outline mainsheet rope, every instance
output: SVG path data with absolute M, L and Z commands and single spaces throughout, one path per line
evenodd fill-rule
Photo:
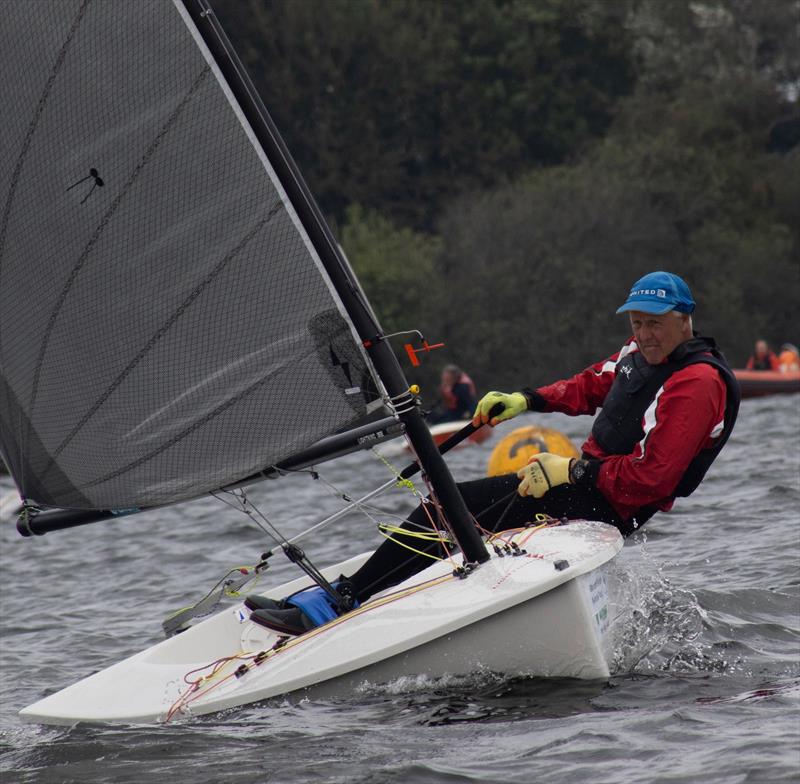
M 425 497 L 407 479 L 396 483 L 410 490 L 420 501 L 430 524 L 429 529 L 400 515 L 386 511 L 365 502 L 351 501 L 348 494 L 341 492 L 334 484 L 323 478 L 315 470 L 303 469 L 292 473 L 309 473 L 315 480 L 322 479 L 322 484 L 333 493 L 350 504 L 353 510 L 361 511 L 367 518 L 377 523 L 379 532 L 400 546 L 436 560 L 452 560 L 454 554 L 452 532 L 447 535 L 436 526 L 434 512 L 444 526 L 446 521 L 438 504 L 432 495 Z M 188 689 L 177 697 L 166 714 L 165 721 L 173 720 L 177 715 L 191 713 L 191 704 L 230 679 L 241 677 L 270 658 L 299 644 L 308 637 L 320 633 L 323 627 L 319 627 L 300 638 L 279 637 L 273 648 L 256 652 L 246 652 L 217 660 L 183 676 Z M 521 554 L 520 548 L 512 539 L 514 535 L 526 530 L 528 534 L 520 543 L 523 547 L 535 532 L 561 522 L 539 513 L 530 524 L 518 528 L 495 532 L 482 528 L 477 519 L 500 504 L 507 504 L 494 528 L 499 527 L 518 497 L 515 490 L 491 504 L 472 517 L 481 532 L 487 536 L 487 542 L 501 555 L 497 542 L 502 542 L 505 553 Z M 289 541 L 247 496 L 244 489 L 228 492 L 234 502 L 215 494 L 219 500 L 243 513 L 272 538 L 280 543 Z M 459 575 L 459 569 L 454 569 L 451 573 L 399 591 L 393 591 L 352 611 L 347 615 L 360 614 Z M 232 591 L 229 578 L 238 570 L 232 570 L 216 584 L 196 607 L 207 601 L 221 584 L 222 591 L 216 601 L 217 605 L 225 592 L 229 596 L 238 596 L 238 588 L 258 575 L 259 567 L 267 568 L 264 561 Z M 447 555 L 440 557 L 424 552 L 394 538 L 398 535 L 427 542 L 438 541 Z M 377 514 L 392 517 L 418 529 L 403 528 L 376 521 Z M 399 473 L 382 455 L 378 455 L 381 461 L 399 477 Z M 341 616 L 325 625 L 325 629 L 344 620 Z M 238 663 L 235 671 L 227 668 Z M 238 567 L 239 571 L 246 572 L 246 567 Z
M 345 509 L 361 513 L 374 524 L 383 537 L 416 554 L 436 561 L 453 560 L 455 553 L 455 539 L 444 514 L 422 474 L 429 493 L 425 497 L 410 479 L 403 478 L 400 471 L 383 455 L 372 448 L 371 453 L 396 477 L 396 486 L 407 489 L 421 505 L 427 518 L 427 524 L 413 523 L 405 516 L 382 509 L 363 500 L 353 500 L 350 494 L 343 491 L 313 468 L 279 471 L 284 475 L 307 473 L 334 496 L 349 504 Z M 205 616 L 214 611 L 225 597 L 238 598 L 244 585 L 256 578 L 267 568 L 266 559 L 272 555 L 271 551 L 262 555 L 260 562 L 256 566 L 235 567 L 219 580 L 203 598 L 193 605 L 177 611 L 163 622 L 164 631 L 169 637 L 194 618 Z M 292 542 L 338 519 L 338 514 L 289 539 L 279 529 L 250 499 L 243 488 L 210 494 L 226 505 L 243 514 L 291 557 L 287 549 L 292 547 Z M 473 515 L 473 521 L 483 535 L 487 536 L 487 543 L 492 543 L 498 536 L 480 525 L 479 518 L 500 504 L 507 503 L 494 528 L 498 529 L 518 497 L 515 490 Z M 445 555 L 439 555 L 414 547 L 413 540 L 427 544 L 437 542 Z M 313 578 L 319 572 L 303 553 L 304 559 L 310 568 L 303 570 Z M 386 522 L 387 517 L 397 521 L 399 525 Z

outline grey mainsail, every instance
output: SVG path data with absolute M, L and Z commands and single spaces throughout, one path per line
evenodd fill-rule
M 87 0 L 4 2 L 0 39 L 0 103 L 4 108 L 0 178 L 0 450 L 24 498 L 45 506 L 86 509 L 139 508 L 177 502 L 232 483 L 313 444 L 323 436 L 359 421 L 381 402 L 380 384 L 314 247 L 224 79 L 182 5 L 162 0 L 115 3 Z

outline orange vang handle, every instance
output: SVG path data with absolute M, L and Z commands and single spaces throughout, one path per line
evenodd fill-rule
M 423 343 L 422 348 L 416 349 L 409 343 L 404 344 L 404 347 L 413 366 L 417 368 L 420 364 L 420 361 L 417 356 L 418 353 L 426 352 L 426 353 L 438 348 L 446 346 L 443 342 L 435 344 L 429 344 L 428 341 L 423 339 Z

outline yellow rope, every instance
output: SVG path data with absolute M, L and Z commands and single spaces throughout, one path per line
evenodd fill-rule
M 432 541 L 446 542 L 439 532 L 433 531 L 417 531 L 386 523 L 382 523 L 378 525 L 380 531 L 385 531 L 389 533 L 405 535 L 409 537 L 422 539 Z
M 414 485 L 410 479 L 405 479 L 401 477 L 401 473 L 385 456 L 373 449 L 372 451 L 376 456 L 397 478 L 396 487 L 405 487 L 416 494 L 416 490 Z
M 412 531 L 399 527 L 386 524 L 379 524 L 378 529 L 383 537 L 392 541 L 397 545 L 417 554 L 430 558 L 436 561 L 442 561 L 447 559 L 419 550 L 393 537 L 393 535 L 398 534 L 427 541 L 437 541 L 443 544 L 448 543 L 436 532 Z

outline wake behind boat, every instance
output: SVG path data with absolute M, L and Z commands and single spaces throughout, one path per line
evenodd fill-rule
M 84 0 L 18 1 L 4 4 L 3 106 L 14 106 L 4 128 L 4 230 L 0 250 L 0 448 L 24 503 L 17 528 L 26 536 L 122 517 L 135 526 L 135 514 L 210 494 L 221 497 L 260 479 L 280 476 L 405 433 L 418 462 L 383 487 L 421 471 L 436 509 L 432 533 L 458 546 L 458 560 L 437 561 L 421 574 L 309 633 L 287 640 L 253 623 L 241 604 L 193 626 L 160 644 L 36 703 L 21 714 L 34 722 L 153 721 L 220 710 L 319 684 L 394 676 L 402 672 L 463 672 L 479 667 L 532 674 L 601 677 L 608 675 L 607 598 L 602 570 L 623 544 L 616 528 L 598 523 L 542 524 L 494 535 L 488 551 L 421 414 L 418 392 L 408 383 L 388 339 L 206 0 L 112 4 Z M 321 570 L 272 526 L 273 539 L 307 577 L 269 592 L 276 598 L 312 582 L 340 599 L 330 580 L 365 558 Z M 243 499 L 241 513 L 257 515 Z

